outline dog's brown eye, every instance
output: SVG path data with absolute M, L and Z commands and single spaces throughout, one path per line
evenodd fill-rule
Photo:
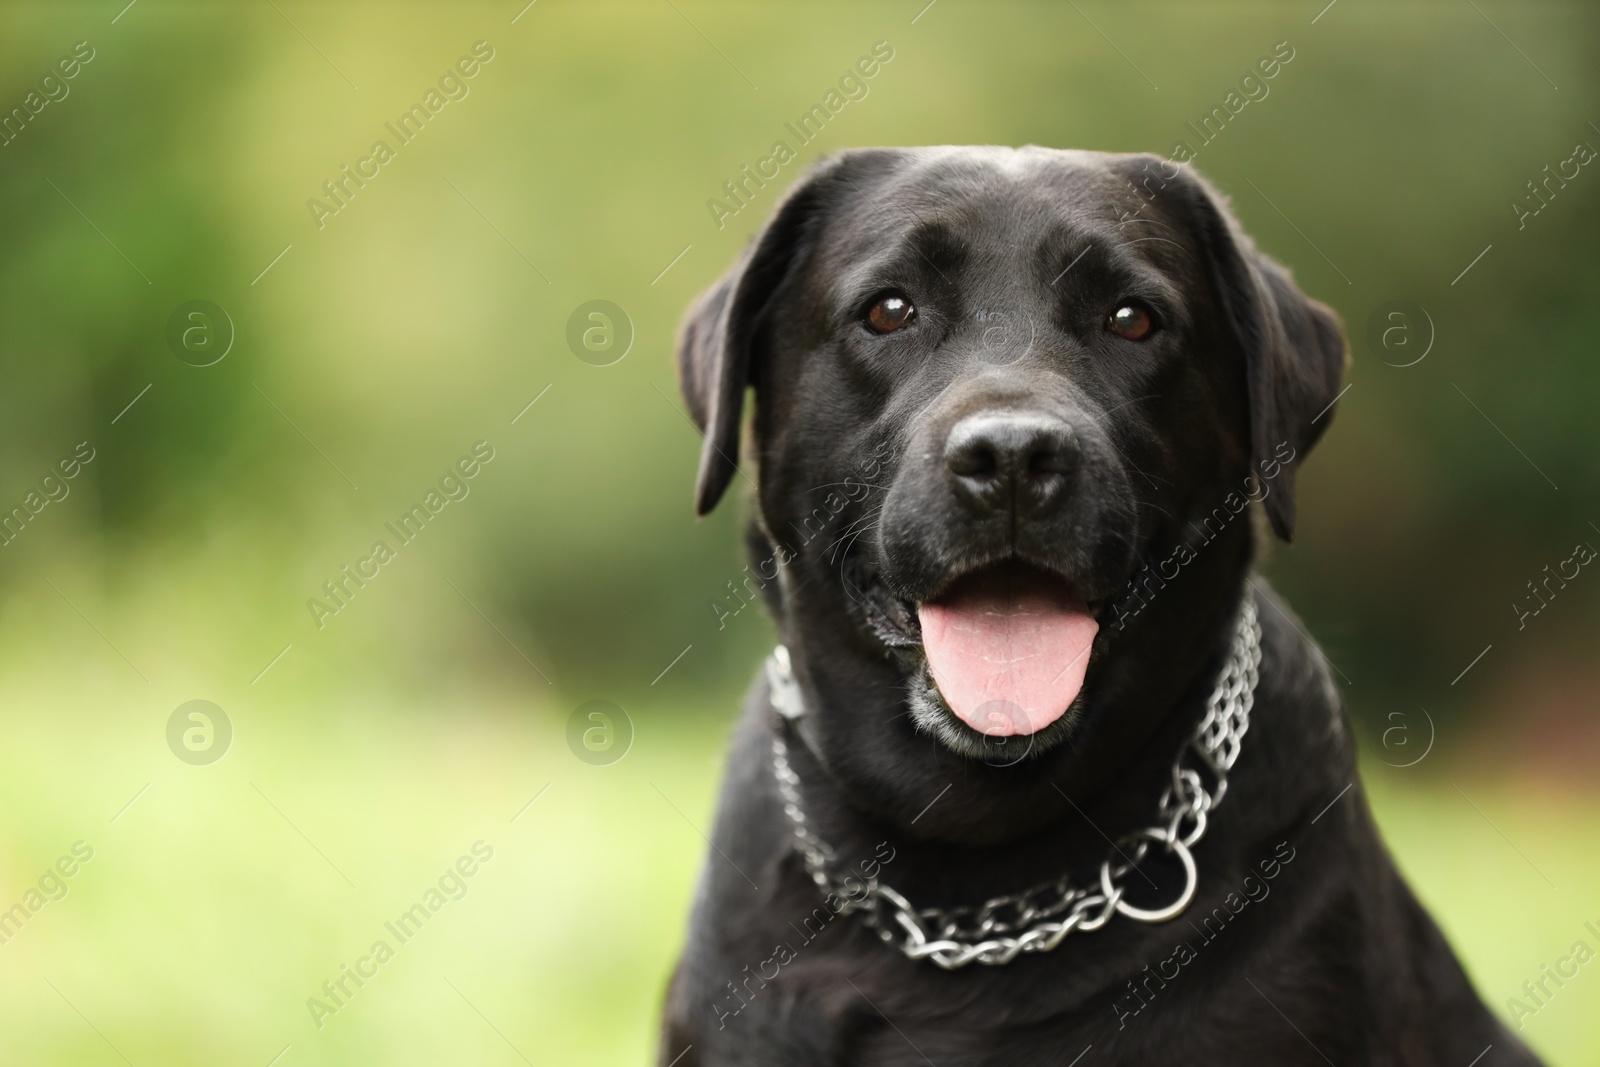
M 1126 304 L 1116 309 L 1107 320 L 1107 328 L 1121 337 L 1135 341 L 1145 340 L 1154 330 L 1154 319 L 1148 310 L 1138 304 Z
M 899 293 L 891 293 L 878 297 L 867 310 L 866 321 L 869 328 L 880 335 L 893 332 L 913 323 L 916 319 L 916 309 L 904 295 Z

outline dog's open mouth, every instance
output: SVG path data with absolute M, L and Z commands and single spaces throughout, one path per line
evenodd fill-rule
M 1008 738 L 1035 735 L 1066 715 L 1081 691 L 1100 624 L 1096 616 L 1101 605 L 1090 605 L 1064 578 L 1014 559 L 984 565 L 959 577 L 927 602 L 915 603 L 898 598 L 872 577 L 866 581 L 864 602 L 872 629 L 890 646 L 921 653 L 918 673 L 926 672 L 927 695 L 978 736 L 965 735 L 986 750 Z M 952 740 L 949 731 L 961 729 L 953 723 L 937 732 Z
M 1063 716 L 1080 692 L 1099 625 L 1080 596 L 1061 578 L 1024 565 L 1010 562 L 982 568 L 961 578 L 935 600 L 918 605 L 922 642 L 933 680 L 949 709 L 972 729 L 989 737 L 1034 734 Z

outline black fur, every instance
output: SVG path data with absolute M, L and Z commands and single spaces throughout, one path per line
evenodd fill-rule
M 1182 917 L 1153 926 L 1118 917 L 1098 932 L 1072 934 L 1053 952 L 947 973 L 884 945 L 852 915 L 834 916 L 803 869 L 777 796 L 769 750 L 773 719 L 764 682 L 753 689 L 737 734 L 687 943 L 667 996 L 660 1062 L 680 1065 L 1196 1063 L 1466 1065 L 1492 1044 L 1480 1067 L 1537 1062 L 1488 1012 L 1383 849 L 1356 775 L 1355 745 L 1322 656 L 1250 567 L 1259 545 L 1250 500 L 1282 539 L 1293 535 L 1296 468 L 1330 420 L 1346 351 L 1337 319 L 1255 249 L 1205 182 L 1157 158 L 1037 149 L 944 148 L 853 151 L 819 166 L 791 192 L 749 253 L 691 312 L 679 348 L 684 395 L 707 435 L 695 506 L 709 511 L 737 473 L 744 392 L 755 387 L 751 461 L 760 478 L 749 545 L 787 648 L 808 710 L 789 744 L 810 820 L 845 865 L 873 871 L 919 906 L 976 903 L 1071 873 L 1079 884 L 1094 878 L 1110 838 L 1150 824 L 1174 754 L 1195 725 L 1225 655 L 1241 594 L 1254 598 L 1263 626 L 1263 659 L 1249 734 L 1225 798 L 1197 850 L 1199 893 Z M 1068 714 L 1032 737 L 986 738 L 949 721 L 926 679 L 913 608 L 974 567 L 1018 559 L 1078 589 L 1101 624 L 1083 691 Z M 948 434 L 964 417 L 998 410 L 1062 424 L 1072 455 L 1052 476 L 1052 506 L 998 516 L 963 507 L 940 463 Z M 880 337 L 861 325 L 866 302 L 886 288 L 905 292 L 919 310 L 914 326 Z M 1106 315 L 1131 298 L 1154 309 L 1158 332 L 1139 343 L 1106 332 Z M 1154 860 L 1129 891 L 1145 907 L 1170 899 L 1181 881 Z

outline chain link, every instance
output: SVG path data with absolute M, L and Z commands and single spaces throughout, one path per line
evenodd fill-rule
M 859 913 L 878 937 L 914 960 L 928 960 L 949 971 L 974 963 L 1004 965 L 1023 952 L 1049 952 L 1073 931 L 1091 932 L 1105 926 L 1117 912 L 1146 923 L 1165 921 L 1181 913 L 1193 898 L 1199 878 L 1191 850 L 1206 833 L 1210 814 L 1226 794 L 1229 772 L 1237 761 L 1249 722 L 1260 662 L 1260 629 L 1253 601 L 1246 597 L 1239 616 L 1229 659 L 1207 702 L 1204 717 L 1172 763 L 1171 780 L 1159 802 L 1156 824 L 1125 834 L 1101 863 L 1098 882 L 1076 887 L 1067 875 L 1018 893 L 995 897 L 976 907 L 917 908 L 879 879 L 834 876 L 835 852 L 810 826 L 801 801 L 799 777 L 790 765 L 781 718 L 773 731 L 772 756 L 777 787 L 806 871 L 823 895 L 839 899 L 838 914 Z M 1153 844 L 1178 858 L 1186 873 L 1185 889 L 1174 902 L 1158 909 L 1141 909 L 1126 903 L 1121 880 L 1144 860 Z M 785 649 L 780 648 L 768 665 L 775 686 L 791 704 L 798 698 Z M 1214 782 L 1208 788 L 1203 772 Z

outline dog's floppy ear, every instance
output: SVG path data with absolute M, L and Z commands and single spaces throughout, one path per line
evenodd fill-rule
M 680 331 L 677 356 L 681 389 L 693 418 L 705 435 L 695 493 L 696 514 L 705 515 L 715 507 L 738 469 L 743 402 L 746 387 L 753 384 L 752 372 L 757 348 L 765 344 L 760 332 L 765 311 L 793 265 L 803 256 L 813 221 L 820 214 L 825 182 L 842 161 L 837 158 L 818 165 L 788 193 L 771 220 L 737 263 L 691 306 Z
M 1223 198 L 1197 177 L 1199 216 L 1214 279 L 1244 355 L 1250 424 L 1251 469 L 1274 532 L 1285 541 L 1292 540 L 1295 526 L 1295 478 L 1300 463 L 1331 420 L 1348 352 L 1339 317 L 1330 307 L 1301 293 L 1288 271 L 1258 251 L 1225 206 Z

